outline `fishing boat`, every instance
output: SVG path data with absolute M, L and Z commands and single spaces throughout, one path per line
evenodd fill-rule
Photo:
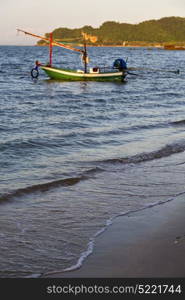
M 125 60 L 119 58 L 114 61 L 112 67 L 101 67 L 97 66 L 89 68 L 88 67 L 89 60 L 88 56 L 87 51 L 86 41 L 84 41 L 84 45 L 82 49 L 75 48 L 69 45 L 63 44 L 58 42 L 53 39 L 52 33 L 50 33 L 50 37 L 48 38 L 33 34 L 23 30 L 17 29 L 18 32 L 23 32 L 24 34 L 32 36 L 43 40 L 49 43 L 49 64 L 44 64 L 40 63 L 37 59 L 35 67 L 31 71 L 31 76 L 36 79 L 39 75 L 39 67 L 52 79 L 66 81 L 119 81 L 123 82 L 127 74 L 127 65 Z M 53 46 L 57 46 L 80 53 L 84 67 L 81 71 L 81 69 L 74 70 L 70 69 L 60 68 L 53 66 L 52 61 Z

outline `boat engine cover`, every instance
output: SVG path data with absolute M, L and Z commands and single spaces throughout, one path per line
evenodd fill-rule
M 113 64 L 113 68 L 116 68 L 120 70 L 118 71 L 121 71 L 125 69 L 127 69 L 127 64 L 124 59 L 116 59 Z

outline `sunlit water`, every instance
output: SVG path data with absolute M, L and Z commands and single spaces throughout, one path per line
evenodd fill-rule
M 91 66 L 103 65 L 111 66 L 116 58 L 125 58 L 129 67 L 147 67 L 157 69 L 173 70 L 180 69 L 180 73 L 135 71 L 128 75 L 126 83 L 70 82 L 58 82 L 49 80 L 41 70 L 37 81 L 31 79 L 30 72 L 36 59 L 44 63 L 48 61 L 48 49 L 44 47 L 5 47 L 0 47 L 0 224 L 0 277 L 25 277 L 38 276 L 45 273 L 79 267 L 86 256 L 92 252 L 96 235 L 100 233 L 112 222 L 116 216 L 171 200 L 185 192 L 184 182 L 185 150 L 185 96 L 184 92 L 185 72 L 185 53 L 181 51 L 172 51 L 124 48 L 95 47 L 89 48 Z M 65 50 L 54 49 L 54 65 L 72 68 L 82 68 L 79 55 Z

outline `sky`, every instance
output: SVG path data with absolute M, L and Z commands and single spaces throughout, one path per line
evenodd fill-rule
M 18 28 L 40 35 L 44 35 L 46 32 L 50 32 L 59 27 L 78 28 L 86 25 L 90 25 L 94 27 L 99 27 L 104 21 L 115 21 L 136 24 L 143 21 L 151 19 L 159 19 L 168 16 L 176 16 L 185 17 L 185 0 L 0 0 L 0 45 L 34 45 L 37 41 L 36 39 L 19 33 L 18 36 L 16 30 Z

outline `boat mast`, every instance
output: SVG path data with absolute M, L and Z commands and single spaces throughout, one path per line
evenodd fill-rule
M 52 49 L 53 35 L 51 31 L 50 36 L 49 51 L 49 65 L 52 66 L 52 57 L 53 47 Z
M 86 41 L 84 41 L 84 72 L 87 73 L 87 58 L 88 60 L 87 52 Z
M 83 44 L 84 42 L 84 48 L 82 58 L 84 65 L 84 73 L 87 73 L 87 65 L 89 62 L 89 60 L 87 52 L 87 46 L 86 42 L 88 38 L 87 39 L 87 34 L 83 32 L 82 31 L 82 35 L 84 40 Z

